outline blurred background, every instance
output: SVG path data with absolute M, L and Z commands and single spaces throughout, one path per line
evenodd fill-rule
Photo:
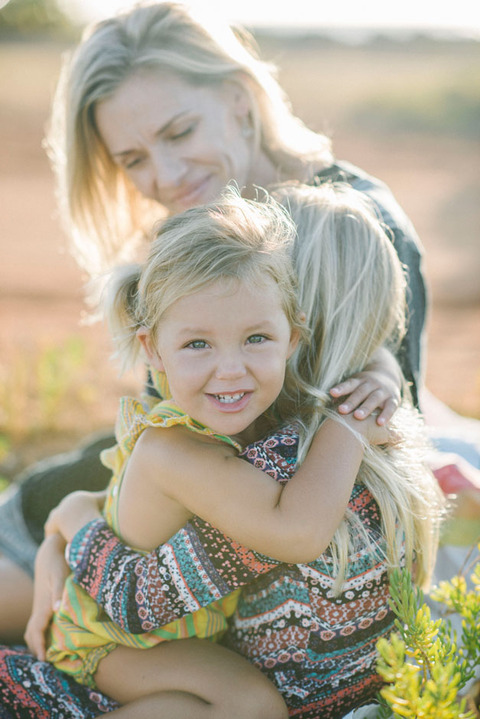
M 353 162 L 387 183 L 414 223 L 425 248 L 425 271 L 431 296 L 426 373 L 428 389 L 459 412 L 480 418 L 480 10 L 470 3 L 453 3 L 448 16 L 436 5 L 434 18 L 422 11 L 423 3 L 402 3 L 403 16 L 381 15 L 388 3 L 350 3 L 340 0 L 332 10 L 317 0 L 299 0 L 290 4 L 295 16 L 281 16 L 281 9 L 269 2 L 222 2 L 220 11 L 253 30 L 265 58 L 278 65 L 280 80 L 290 97 L 295 111 L 309 126 L 332 137 L 336 157 Z M 56 214 L 53 179 L 42 143 L 62 54 L 76 43 L 87 20 L 114 11 L 115 0 L 101 2 L 62 0 L 0 0 L 0 475 L 5 483 L 30 460 L 69 447 L 87 433 L 113 425 L 119 394 L 138 391 L 142 376 L 119 379 L 117 368 L 110 360 L 111 346 L 102 326 L 82 324 L 84 279 L 68 252 L 68 244 Z M 199 0 L 204 9 L 213 9 L 213 0 Z

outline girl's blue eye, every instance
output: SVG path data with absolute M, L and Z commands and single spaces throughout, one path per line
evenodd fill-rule
M 265 341 L 266 337 L 263 335 L 251 335 L 250 337 L 249 335 L 247 342 L 250 344 L 259 344 Z
M 208 345 L 206 341 L 202 340 L 194 340 L 186 345 L 187 348 L 196 349 L 203 349 L 207 347 Z

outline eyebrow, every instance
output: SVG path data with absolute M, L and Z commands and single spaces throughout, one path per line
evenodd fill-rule
M 166 132 L 170 127 L 174 123 L 185 115 L 187 115 L 189 111 L 184 111 L 179 113 L 166 122 L 162 127 L 155 131 L 154 136 L 158 137 Z M 111 153 L 112 158 L 118 158 L 125 157 L 138 151 L 135 149 L 129 149 L 118 152 Z
M 243 329 L 249 334 L 253 334 L 265 331 L 273 332 L 276 328 L 276 324 L 270 320 L 266 319 L 265 322 L 252 324 L 252 325 Z M 181 328 L 178 332 L 179 336 L 188 335 L 205 336 L 212 333 L 212 328 L 197 326 L 190 326 L 192 327 Z

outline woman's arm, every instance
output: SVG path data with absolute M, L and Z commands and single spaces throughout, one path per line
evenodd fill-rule
M 35 563 L 34 590 L 32 609 L 24 637 L 29 649 L 41 660 L 45 660 L 45 646 L 46 632 L 55 610 L 61 599 L 66 579 L 70 572 L 64 556 L 66 543 L 80 529 L 93 519 L 99 518 L 106 494 L 105 492 L 91 492 L 80 490 L 67 495 L 56 508 L 50 512 L 45 525 L 45 537 L 37 553 Z
M 123 544 L 102 519 L 92 521 L 76 534 L 69 548 L 68 561 L 76 581 L 105 611 L 110 618 L 130 633 L 139 633 L 152 630 L 210 604 L 272 569 L 280 563 L 256 553 L 232 540 L 201 519 L 195 517 L 166 543 L 147 555 L 143 555 Z

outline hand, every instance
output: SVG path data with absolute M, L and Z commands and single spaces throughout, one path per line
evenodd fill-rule
M 100 517 L 106 495 L 106 492 L 89 492 L 80 490 L 72 493 L 66 496 L 55 509 L 50 512 L 45 525 L 45 536 L 49 536 L 52 534 L 60 534 L 66 542 L 70 542 L 75 534 L 90 521 Z
M 384 445 L 391 444 L 396 438 L 395 433 L 385 424 L 378 424 L 378 419 L 377 412 L 372 412 L 362 421 L 356 419 L 354 415 L 350 415 L 345 418 L 350 427 L 364 437 L 370 445 Z
M 357 420 L 363 420 L 378 411 L 375 422 L 380 426 L 387 424 L 400 404 L 403 379 L 397 363 L 388 350 L 381 348 L 374 355 L 365 369 L 331 389 L 330 394 L 335 398 L 347 397 L 338 407 L 339 413 L 345 415 L 352 413 Z
M 26 628 L 24 638 L 31 652 L 41 661 L 45 661 L 46 645 L 46 631 L 50 623 L 53 613 L 58 606 L 61 599 L 65 582 L 70 570 L 64 558 L 65 542 L 59 534 L 52 534 L 44 539 L 38 550 L 35 562 L 35 576 L 32 612 Z

